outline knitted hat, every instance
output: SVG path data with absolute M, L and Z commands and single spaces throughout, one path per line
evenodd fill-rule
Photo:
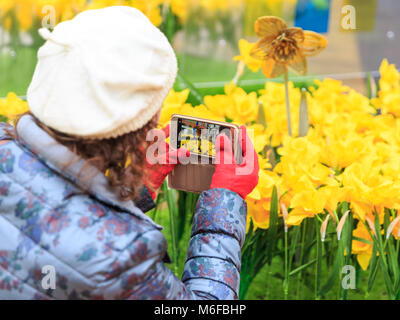
M 38 61 L 33 78 L 28 90 L 27 99 L 32 113 L 44 124 L 63 133 L 84 138 L 97 139 L 114 138 L 141 128 L 159 111 L 176 78 L 177 70 L 177 62 L 175 54 L 166 37 L 139 10 L 124 6 L 117 6 L 101 9 L 84 11 L 71 20 L 58 24 L 52 33 L 45 28 L 38 31 L 48 41 L 38 50 Z

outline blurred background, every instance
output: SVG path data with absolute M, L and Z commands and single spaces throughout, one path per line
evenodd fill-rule
M 156 0 L 0 0 L 0 98 L 12 91 L 24 97 L 32 76 L 36 62 L 36 52 L 43 43 L 37 32 L 40 27 L 44 26 L 51 29 L 55 24 L 71 18 L 82 10 L 99 8 L 112 5 L 129 5 L 137 8 L 146 14 L 154 24 L 162 29 L 173 45 L 179 58 L 181 75 L 195 85 L 198 90 L 215 88 L 215 93 L 221 92 L 224 84 L 235 76 L 238 62 L 232 59 L 239 54 L 238 40 L 245 39 L 251 42 L 258 41 L 254 31 L 254 22 L 259 16 L 272 15 L 282 17 L 289 26 L 296 26 L 324 34 L 329 42 L 327 49 L 314 58 L 309 60 L 309 74 L 305 77 L 291 76 L 291 80 L 301 84 L 317 77 L 329 77 L 338 79 L 365 94 L 365 79 L 369 73 L 377 79 L 379 66 L 383 58 L 387 58 L 389 62 L 400 66 L 400 0 L 172 0 L 168 1 Z M 265 85 L 265 78 L 261 72 L 253 73 L 247 68 L 239 83 L 244 89 L 252 90 Z

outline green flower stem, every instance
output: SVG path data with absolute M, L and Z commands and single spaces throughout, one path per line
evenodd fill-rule
M 285 271 L 284 290 L 284 299 L 286 300 L 288 299 L 289 283 L 289 271 L 288 252 L 288 233 L 286 230 L 284 233 L 285 252 Z
M 300 253 L 300 255 L 299 262 L 301 266 L 303 264 L 304 250 L 304 245 L 306 233 L 306 224 L 304 223 L 303 222 L 300 226 L 302 229 Z M 301 270 L 298 274 L 297 280 L 296 299 L 297 300 L 301 299 L 300 293 L 302 284 L 302 272 Z
M 321 271 L 322 255 L 322 244 L 320 236 L 320 226 L 319 222 L 316 218 L 315 220 L 316 242 L 316 255 L 315 276 L 315 300 L 319 300 L 321 299 L 320 292 L 320 275 Z
M 245 65 L 243 61 L 238 62 L 237 71 L 232 81 L 235 85 L 237 85 L 244 72 L 245 68 Z
M 166 182 L 164 182 L 162 187 L 165 194 L 168 206 L 170 225 L 170 230 L 172 242 L 172 254 L 173 270 L 175 274 L 176 276 L 178 272 L 178 248 L 177 233 L 175 217 L 176 217 L 176 207 L 175 200 L 173 194 L 174 190 L 169 190 Z

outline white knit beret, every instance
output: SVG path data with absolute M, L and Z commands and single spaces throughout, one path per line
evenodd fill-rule
M 102 9 L 84 11 L 71 20 L 58 24 L 52 33 L 45 28 L 38 31 L 48 41 L 38 50 L 38 62 L 26 96 L 32 113 L 44 124 L 63 133 L 83 138 L 96 139 L 114 138 L 141 128 L 159 111 L 176 78 L 177 70 L 177 61 L 173 50 L 167 39 L 159 29 L 152 25 L 148 18 L 137 9 L 124 6 L 115 6 Z

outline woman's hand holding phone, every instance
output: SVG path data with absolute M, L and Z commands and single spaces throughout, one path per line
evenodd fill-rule
M 257 154 L 250 139 L 247 134 L 245 126 L 241 126 L 239 136 L 243 159 L 241 164 L 236 163 L 233 152 L 231 143 L 226 135 L 221 134 L 217 137 L 216 144 L 216 158 L 215 171 L 212 178 L 210 189 L 217 188 L 224 188 L 235 192 L 245 199 L 248 194 L 251 193 L 258 183 L 259 164 Z
M 156 195 L 156 191 L 161 187 L 168 174 L 173 171 L 176 165 L 179 164 L 179 159 L 190 156 L 190 152 L 186 149 L 182 147 L 177 150 L 170 150 L 169 144 L 164 140 L 169 137 L 170 127 L 169 123 L 166 127 L 161 130 L 157 129 L 152 129 L 159 132 L 154 132 L 155 136 L 161 137 L 165 137 L 165 139 L 159 142 L 160 146 L 159 151 L 158 158 L 165 160 L 152 165 L 146 158 L 145 185 L 149 190 L 154 200 Z

